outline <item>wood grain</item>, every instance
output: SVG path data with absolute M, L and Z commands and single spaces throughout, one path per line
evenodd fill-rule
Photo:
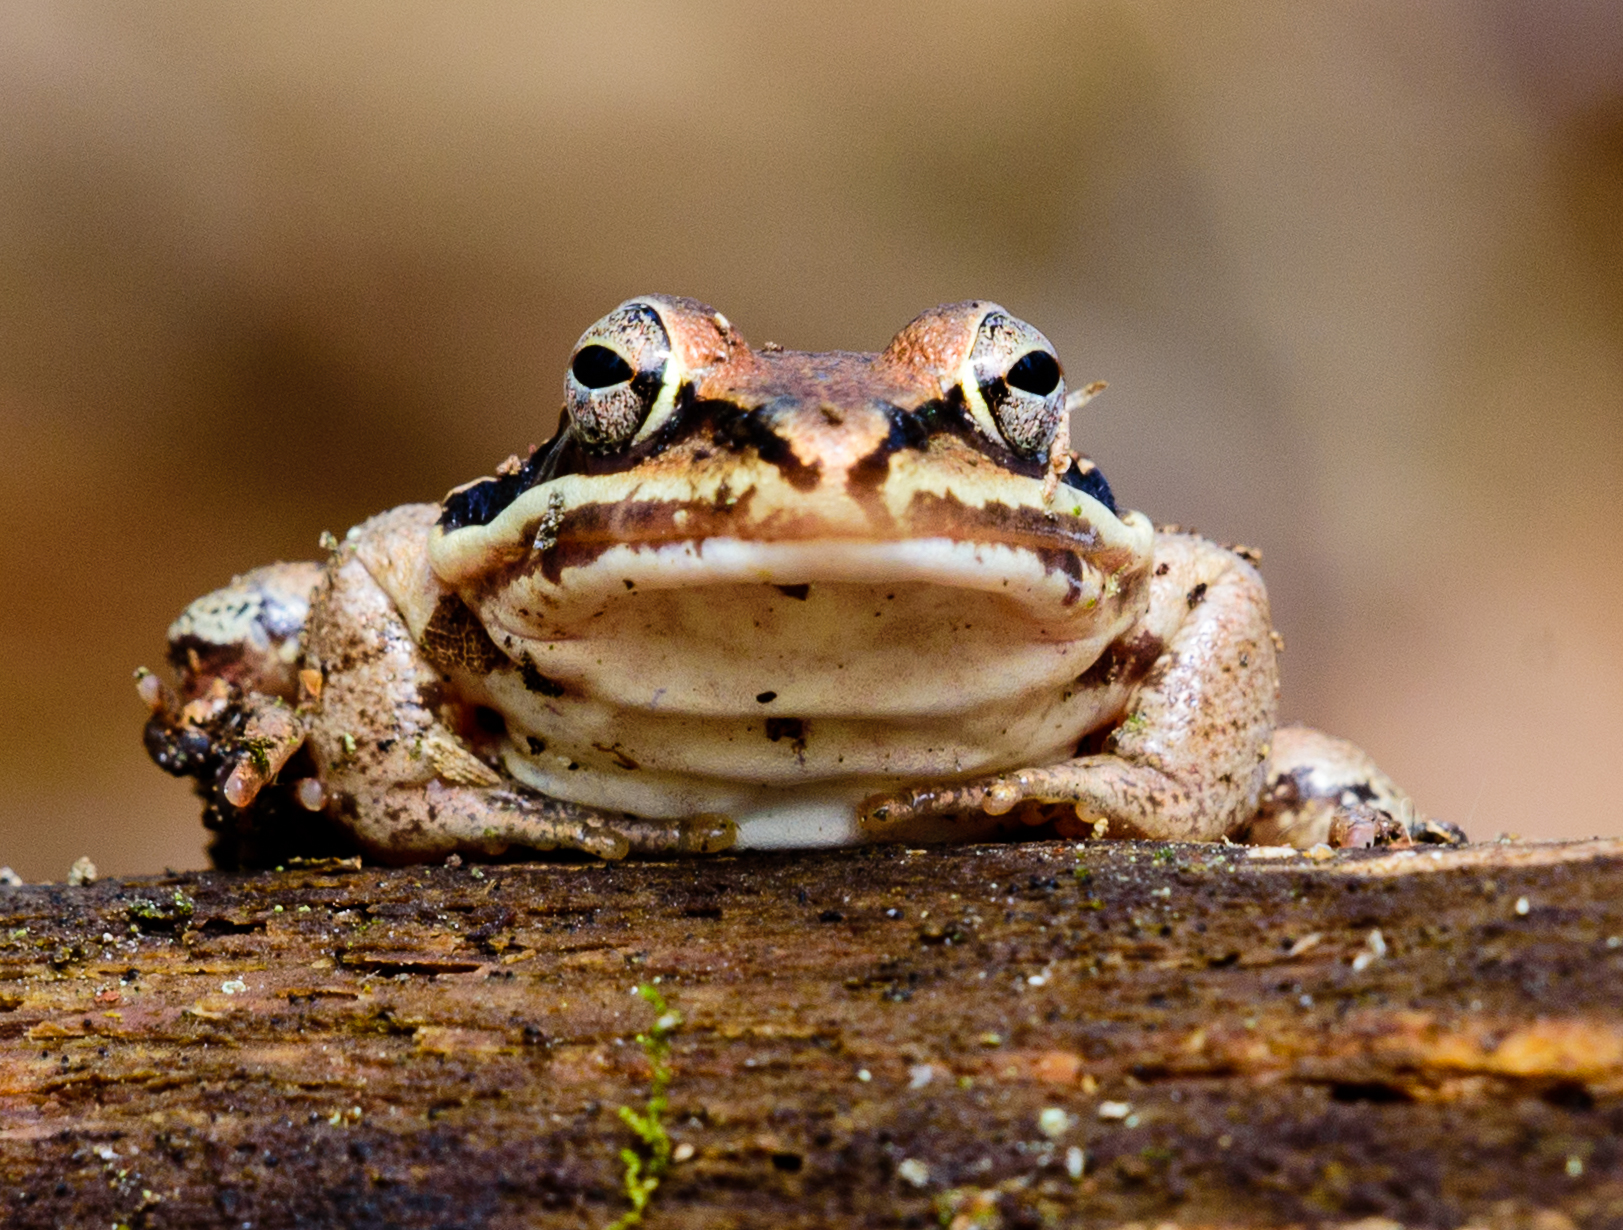
M 207 872 L 91 885 L 0 888 L 0 1222 L 8 1226 L 604 1226 L 625 1211 L 619 1151 L 633 1140 L 617 1109 L 645 1104 L 650 1068 L 634 1036 L 653 1021 L 635 986 L 654 981 L 677 1012 L 668 1126 L 680 1159 L 650 1205 L 649 1226 L 1319 1225 L 1378 1218 L 1415 1226 L 1623 1226 L 1623 842 L 1481 846 L 1443 853 L 1260 858 L 1239 847 L 1050 842 L 597 864 L 585 862 L 391 870 L 333 864 L 253 875 Z

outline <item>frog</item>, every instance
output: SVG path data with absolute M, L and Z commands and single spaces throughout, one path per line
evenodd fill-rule
M 147 751 L 164 770 L 195 779 L 217 864 L 250 865 L 350 851 L 386 863 L 530 857 L 553 850 L 596 858 L 1047 836 L 1250 843 L 1298 848 L 1456 840 L 1351 742 L 1278 720 L 1280 651 L 1257 556 L 1121 507 L 1098 465 L 1072 446 L 1072 419 L 1104 385 L 1070 389 L 1054 345 L 1037 329 L 990 300 L 957 301 L 917 315 L 879 353 L 752 348 L 722 312 L 691 298 L 649 294 L 626 300 L 584 331 L 568 360 L 556 433 L 435 502 L 405 504 L 322 541 L 328 558 L 258 567 L 189 605 L 167 633 L 174 684 L 140 670 Z

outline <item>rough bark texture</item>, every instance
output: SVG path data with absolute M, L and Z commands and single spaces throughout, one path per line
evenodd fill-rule
M 5 1226 L 604 1226 L 626 1210 L 620 1151 L 634 1140 L 617 1108 L 646 1105 L 651 1068 L 634 1035 L 654 1019 L 633 985 L 654 981 L 683 1021 L 672 1034 L 669 1130 L 678 1160 L 646 1213 L 651 1227 L 1342 1223 L 1370 1217 L 1433 1226 L 1623 1226 L 1623 842 L 1473 847 L 1459 852 L 1257 858 L 1236 847 L 1050 843 L 641 862 L 379 870 L 330 865 L 255 875 L 201 873 L 69 887 L 0 888 L 0 1217 Z

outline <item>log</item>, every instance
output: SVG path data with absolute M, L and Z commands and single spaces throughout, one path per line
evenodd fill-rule
M 0 890 L 0 1218 L 7 1227 L 101 1226 L 604 1227 L 629 1213 L 627 1156 L 651 1226 L 1323 1225 L 1377 1219 L 1408 1226 L 1618 1226 L 1623 1214 L 1623 841 L 1305 856 L 1237 847 L 1058 842 L 637 861 L 379 869 L 338 861 L 249 875 L 209 872 Z M 669 1077 L 662 1113 L 650 1084 Z

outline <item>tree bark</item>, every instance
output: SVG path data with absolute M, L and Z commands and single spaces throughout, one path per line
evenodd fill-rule
M 384 869 L 332 863 L 248 876 L 213 872 L 0 891 L 0 1215 L 5 1226 L 605 1226 L 628 1210 L 622 1149 L 649 1156 L 618 1110 L 648 1111 L 656 1009 L 633 989 L 655 985 L 668 1004 L 670 1169 L 645 1212 L 649 1226 L 1288 1225 L 1382 1218 L 1408 1226 L 1623 1226 L 1623 841 L 1376 854 L 1262 857 L 1240 847 L 1057 842 L 642 861 Z

